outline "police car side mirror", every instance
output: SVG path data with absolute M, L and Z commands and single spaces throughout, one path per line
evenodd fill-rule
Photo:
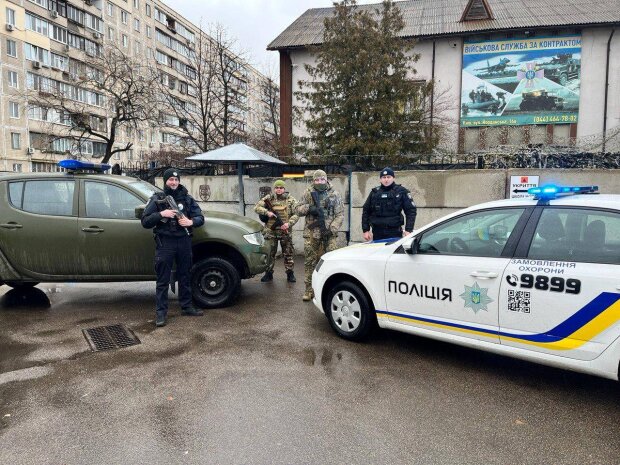
M 141 219 L 143 215 L 146 205 L 140 205 L 135 208 L 135 216 L 137 219 Z
M 403 247 L 405 253 L 412 255 L 417 253 L 420 241 L 417 237 L 407 245 L 406 243 Z

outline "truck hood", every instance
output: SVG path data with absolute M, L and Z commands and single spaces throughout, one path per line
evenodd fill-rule
M 248 233 L 252 233 L 262 231 L 262 224 L 259 222 L 253 219 L 232 213 L 221 212 L 217 211 L 204 211 L 205 221 L 205 225 L 208 229 L 209 224 L 224 224 L 239 228 L 245 229 Z

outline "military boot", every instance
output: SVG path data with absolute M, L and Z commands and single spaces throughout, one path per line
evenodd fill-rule
M 261 279 L 261 282 L 269 282 L 273 280 L 273 271 L 267 271 Z
M 306 289 L 305 293 L 302 298 L 303 301 L 311 301 L 314 296 L 313 290 L 310 288 L 311 289 Z
M 287 277 L 287 281 L 293 283 L 297 282 L 296 281 L 296 280 L 293 270 L 288 270 L 287 272 L 286 270 Z
M 162 327 L 166 326 L 167 322 L 166 316 L 164 315 L 157 315 L 155 325 L 157 327 Z
M 189 316 L 203 316 L 204 314 L 205 313 L 201 310 L 197 309 L 192 306 L 182 309 L 182 315 Z

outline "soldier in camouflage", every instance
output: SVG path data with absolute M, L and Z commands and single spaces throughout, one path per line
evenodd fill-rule
M 304 194 L 296 210 L 299 216 L 306 216 L 304 232 L 303 231 L 305 262 L 305 292 L 303 296 L 303 301 L 310 301 L 314 295 L 311 284 L 312 273 L 321 256 L 325 253 L 335 250 L 337 246 L 337 236 L 344 219 L 344 207 L 341 195 L 328 182 L 326 173 L 321 170 L 316 170 L 313 175 L 313 182 Z
M 279 242 L 281 247 L 284 259 L 284 263 L 288 282 L 296 282 L 293 269 L 294 263 L 293 259 L 294 251 L 292 235 L 292 228 L 299 218 L 295 212 L 297 201 L 285 191 L 286 187 L 284 180 L 278 180 L 274 182 L 274 192 L 262 198 L 255 206 L 255 212 L 267 220 L 264 227 L 263 232 L 266 241 L 271 241 L 272 243 L 270 262 L 270 266 L 260 281 L 265 282 L 273 281 L 273 271 L 276 253 Z

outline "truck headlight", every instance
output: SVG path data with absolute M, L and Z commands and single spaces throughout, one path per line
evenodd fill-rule
M 261 232 L 254 232 L 256 233 L 248 234 L 243 236 L 245 240 L 249 243 L 253 245 L 261 246 L 265 243 L 263 235 Z

